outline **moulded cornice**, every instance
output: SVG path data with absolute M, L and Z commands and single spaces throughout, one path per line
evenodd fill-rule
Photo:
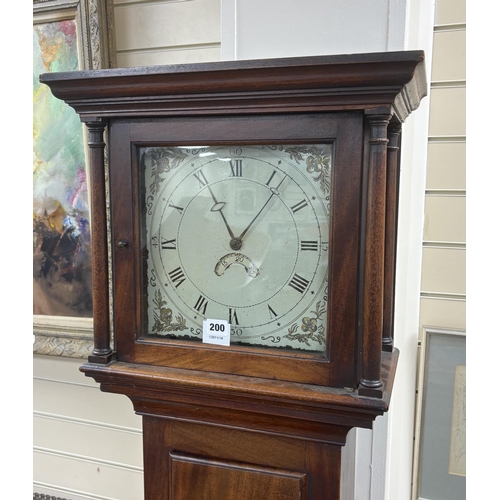
M 116 117 L 141 114 L 145 116 L 166 116 L 214 114 L 230 114 L 236 109 L 252 113 L 269 113 L 327 111 L 392 106 L 399 121 L 403 121 L 409 113 L 417 108 L 422 97 L 427 94 L 423 51 L 407 51 L 351 55 L 322 56 L 176 65 L 42 74 L 39 81 L 48 85 L 55 96 L 67 102 L 82 116 Z

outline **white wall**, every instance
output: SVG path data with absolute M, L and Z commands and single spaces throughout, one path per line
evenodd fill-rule
M 377 1 L 363 0 L 338 1 L 326 0 L 310 0 L 306 2 L 302 0 L 221 0 L 222 10 L 222 60 L 284 57 L 350 53 L 375 52 L 391 50 L 402 50 L 404 46 L 405 7 L 406 1 L 398 0 L 381 0 Z
M 102 393 L 96 383 L 78 371 L 84 360 L 51 356 L 38 355 L 34 357 L 33 397 L 33 491 L 75 500 L 140 500 L 143 496 L 142 451 L 142 429 L 141 418 L 136 415 L 129 399 L 120 395 Z
M 396 275 L 395 345 L 400 349 L 400 357 L 389 416 L 388 450 L 386 500 L 409 500 L 411 496 L 416 381 L 417 377 L 420 285 L 421 280 L 422 240 L 424 221 L 425 180 L 426 176 L 429 109 L 429 96 L 423 100 L 418 111 L 409 117 L 403 128 L 401 168 L 397 266 Z M 432 33 L 434 14 L 434 0 L 413 0 L 408 4 L 405 40 L 405 49 L 424 49 L 426 53 L 426 67 L 428 84 L 430 88 L 430 71 L 432 60 Z
M 220 0 L 114 0 L 115 14 L 117 63 L 118 67 L 193 63 L 220 60 Z
M 420 316 L 419 320 L 420 360 L 416 418 L 414 463 L 420 468 L 420 436 L 436 423 L 424 419 L 426 393 L 424 379 L 428 332 L 434 330 L 457 334 L 465 334 L 466 326 L 466 227 L 465 223 L 466 201 L 466 111 L 466 0 L 436 0 L 434 24 L 432 67 L 429 74 L 431 88 L 429 98 L 430 114 L 429 118 L 428 161 L 425 190 L 424 225 L 422 241 L 422 259 Z M 449 486 L 450 496 L 458 495 L 462 487 L 456 476 L 448 476 L 443 470 L 448 470 L 447 453 L 434 464 L 424 464 L 421 471 L 438 470 L 432 482 Z M 413 482 L 414 498 L 418 497 L 421 478 L 426 486 L 427 496 L 430 490 L 429 475 L 416 473 Z M 440 435 L 441 442 L 434 445 L 448 450 L 449 432 L 443 431 Z M 465 499 L 465 492 L 459 497 Z

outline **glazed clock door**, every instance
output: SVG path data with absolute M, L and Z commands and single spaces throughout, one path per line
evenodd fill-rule
M 344 285 L 358 280 L 358 233 L 360 210 L 361 146 L 362 114 L 332 113 L 281 117 L 156 119 L 150 122 L 114 120 L 111 125 L 110 179 L 114 236 L 114 280 L 119 306 L 131 312 L 127 317 L 117 316 L 117 359 L 153 364 L 160 362 L 180 367 L 193 362 L 198 369 L 326 385 L 342 377 L 344 385 L 354 387 L 358 380 L 356 369 L 356 288 Z M 140 283 L 142 293 L 124 293 L 132 288 L 130 279 Z M 345 238 L 352 240 L 352 251 L 346 251 Z
M 152 146 L 139 149 L 142 191 L 141 247 L 146 250 L 142 265 L 148 291 L 143 303 L 144 315 L 143 337 L 213 341 L 226 339 L 231 346 L 259 346 L 324 354 L 326 349 L 328 248 L 329 244 L 329 209 L 331 170 L 334 144 L 296 145 L 286 144 L 185 147 Z M 203 321 L 207 318 L 223 320 L 208 324 L 208 332 L 203 337 Z

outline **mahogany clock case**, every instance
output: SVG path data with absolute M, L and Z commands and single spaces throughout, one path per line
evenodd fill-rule
M 155 366 L 343 388 L 382 397 L 383 350 L 390 354 L 393 349 L 393 322 L 399 155 L 399 136 L 402 121 L 417 107 L 426 90 L 422 51 L 296 58 L 44 74 L 40 80 L 76 110 L 89 129 L 93 246 L 93 280 L 95 347 L 90 364 L 106 364 L 114 360 L 139 366 Z M 144 271 L 144 253 L 140 154 L 141 148 L 199 146 L 328 144 L 332 146 L 331 186 L 328 231 L 328 257 L 325 350 L 320 352 L 235 344 L 226 347 L 177 338 L 149 336 L 145 297 L 150 279 Z M 109 156 L 109 185 L 112 271 L 112 315 L 108 292 L 108 261 L 106 211 L 105 135 Z M 114 349 L 111 344 L 110 315 L 113 319 Z
M 355 376 L 357 333 L 356 327 L 359 254 L 359 232 L 361 216 L 361 193 L 359 188 L 362 174 L 362 113 L 353 114 L 337 113 L 273 116 L 199 118 L 157 118 L 147 121 L 113 120 L 110 127 L 110 184 L 113 237 L 115 241 L 128 240 L 130 246 L 114 251 L 115 321 L 117 359 L 121 361 L 181 368 L 189 366 L 202 370 L 324 385 L 355 386 Z M 280 349 L 234 345 L 223 347 L 181 339 L 148 336 L 143 305 L 149 279 L 144 275 L 141 238 L 141 186 L 138 150 L 146 146 L 221 144 L 278 144 L 327 143 L 335 146 L 331 203 L 330 233 L 327 241 L 330 253 L 329 272 L 327 345 L 325 353 L 313 353 L 303 350 Z M 200 259 L 204 248 L 199 247 Z M 132 283 L 142 283 L 140 287 Z
M 44 74 L 40 80 L 77 111 L 88 130 L 91 208 L 94 351 L 80 370 L 97 381 L 103 391 L 126 395 L 143 418 L 144 474 L 145 496 L 148 500 L 241 499 L 339 499 L 342 470 L 341 450 L 352 427 L 371 428 L 374 419 L 388 410 L 398 357 L 393 340 L 400 127 L 427 92 L 422 51 L 389 53 L 328 56 Z M 265 199 L 290 223 L 307 224 L 305 214 L 310 214 L 312 238 L 298 231 L 294 242 L 298 263 L 303 249 L 310 264 L 315 253 L 326 252 L 326 267 L 309 266 L 310 276 L 290 265 L 288 273 L 302 277 L 283 279 L 278 293 L 300 305 L 298 321 L 311 318 L 310 305 L 302 296 L 319 290 L 315 283 L 327 283 L 325 343 L 320 349 L 271 348 L 255 336 L 251 343 L 233 342 L 227 346 L 204 343 L 178 336 L 165 306 L 166 335 L 153 335 L 150 297 L 159 289 L 151 269 L 163 272 L 163 289 L 174 301 L 184 297 L 180 286 L 197 267 L 182 255 L 196 252 L 190 247 L 189 232 L 207 234 L 198 214 L 217 223 L 227 245 L 253 257 L 252 243 L 242 227 L 255 228 L 270 218 Z M 299 189 L 302 172 L 293 165 L 284 166 L 240 157 L 241 167 L 218 164 L 174 167 L 175 173 L 189 171 L 178 184 L 186 186 L 187 202 L 177 204 L 175 176 L 156 201 L 160 211 L 169 207 L 176 218 L 149 218 L 144 151 L 164 152 L 205 146 L 204 152 L 283 148 L 281 159 L 286 164 L 286 150 L 312 150 L 320 144 L 325 152 L 330 187 L 328 216 L 318 233 L 320 206 L 311 191 Z M 247 186 L 253 183 L 262 197 L 236 230 L 239 204 L 222 198 L 222 187 Z M 211 288 L 203 288 L 203 307 L 190 294 L 183 316 L 210 312 Z M 275 169 L 297 187 L 298 198 L 287 197 L 287 190 L 269 182 Z M 250 304 L 258 314 L 280 310 L 268 297 Z M 195 235 L 200 256 L 221 257 Z M 241 179 L 214 180 L 218 168 L 227 175 L 241 174 Z M 207 178 L 198 186 L 192 175 L 202 171 Z M 276 335 L 275 320 L 261 322 Z M 311 278 L 315 272 L 322 273 L 322 281 Z M 179 217 L 189 212 L 189 223 Z

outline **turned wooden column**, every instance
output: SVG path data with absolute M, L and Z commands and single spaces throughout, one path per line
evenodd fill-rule
M 91 225 L 92 275 L 93 320 L 94 338 L 94 348 L 88 360 L 94 363 L 106 364 L 112 359 L 110 319 L 109 310 L 109 284 L 106 212 L 105 151 L 104 132 L 108 121 L 102 118 L 82 118 L 88 129 L 89 162 L 90 182 Z
M 368 142 L 369 148 L 368 158 L 366 214 L 366 232 L 364 270 L 363 305 L 362 349 L 362 362 L 361 379 L 359 387 L 359 394 L 364 396 L 381 397 L 383 392 L 383 384 L 381 376 L 382 337 L 383 327 L 384 267 L 385 225 L 386 203 L 386 181 L 387 145 L 389 141 L 387 137 L 387 128 L 392 115 L 369 110 L 366 115 L 370 131 Z
M 384 351 L 392 352 L 394 345 L 394 310 L 396 255 L 397 229 L 399 170 L 399 142 L 401 131 L 401 124 L 390 124 L 388 130 L 387 163 L 386 194 L 385 243 L 384 286 L 384 297 L 383 330 L 382 347 Z

